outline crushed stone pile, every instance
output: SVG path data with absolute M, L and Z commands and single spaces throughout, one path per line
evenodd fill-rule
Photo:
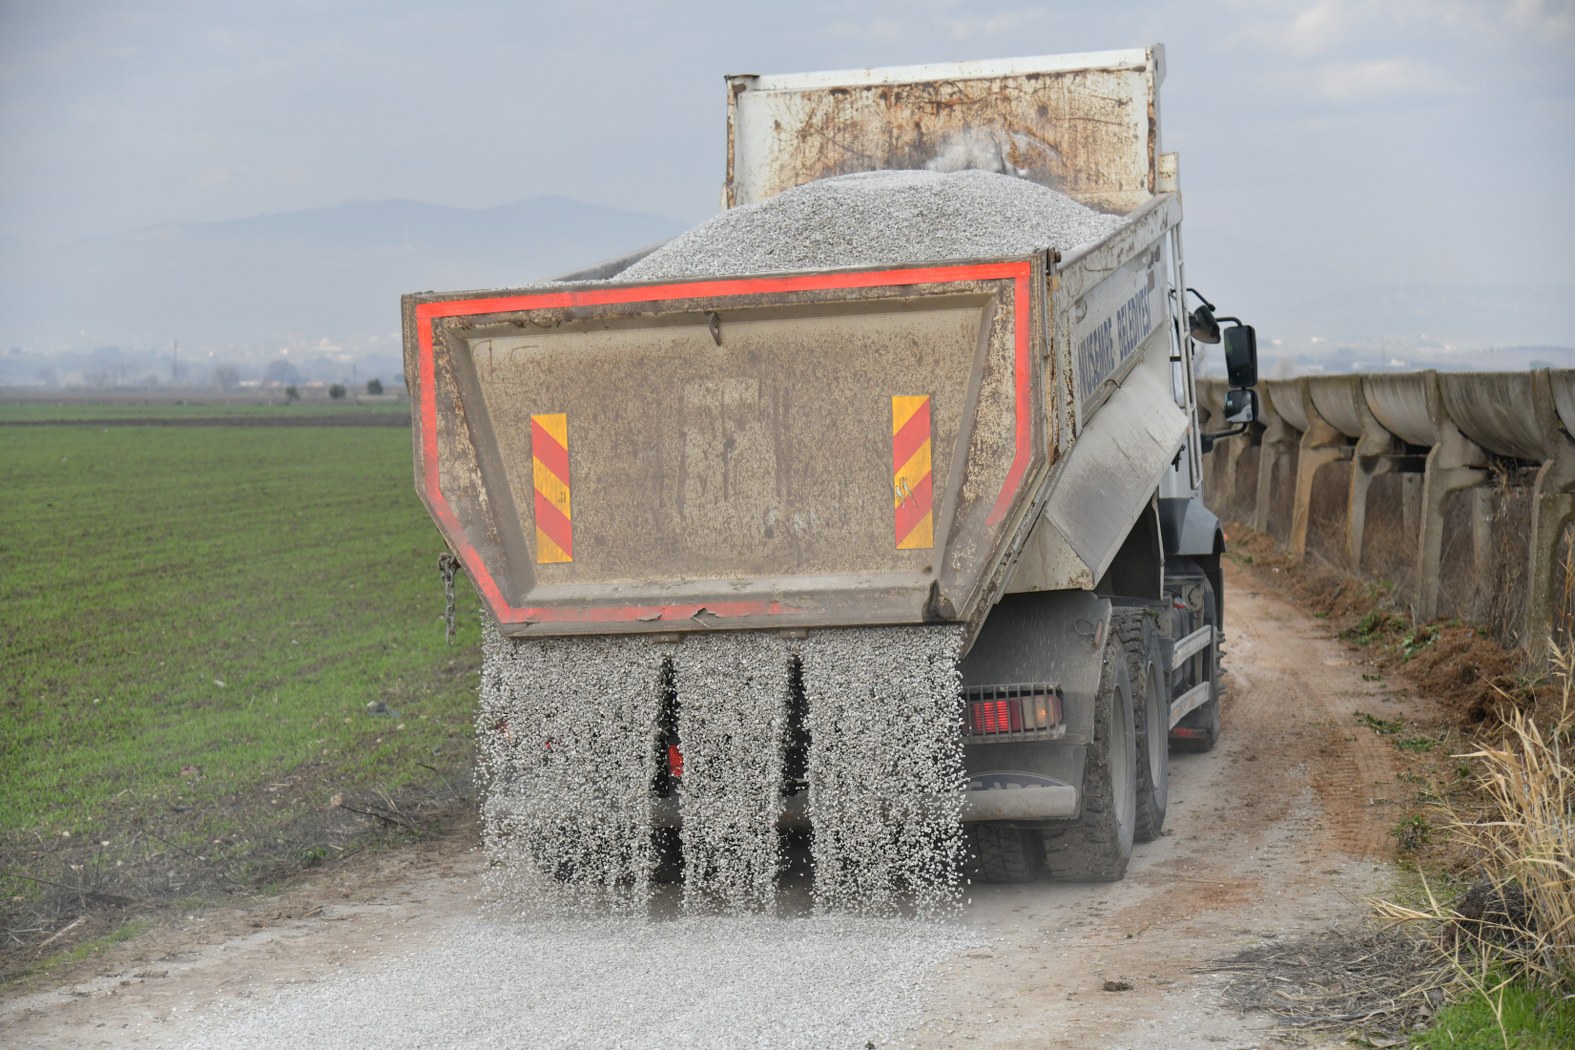
M 618 275 L 618 280 L 644 280 L 869 266 L 929 261 L 1028 255 L 1051 247 L 1066 252 L 1103 238 L 1126 223 L 1123 217 L 1099 213 L 1056 191 L 1019 177 L 980 170 L 953 171 L 894 170 L 852 174 L 813 181 L 757 203 L 728 210 L 670 241 Z

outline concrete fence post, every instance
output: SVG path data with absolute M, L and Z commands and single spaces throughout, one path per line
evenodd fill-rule
M 1565 588 L 1574 566 L 1564 565 L 1563 534 L 1575 515 L 1575 442 L 1570 435 L 1575 429 L 1575 372 L 1564 370 L 1537 373 L 1534 398 L 1539 416 L 1549 435 L 1545 461 L 1538 471 L 1532 495 L 1525 636 L 1528 649 L 1539 663 L 1548 656 L 1548 644 L 1559 626 L 1567 631 L 1572 625 L 1557 623 L 1566 606 Z
M 1313 487 L 1317 471 L 1324 466 L 1351 457 L 1352 449 L 1344 435 L 1318 412 L 1303 380 L 1298 385 L 1307 426 L 1300 438 L 1295 495 L 1289 548 L 1296 555 L 1305 555 L 1307 547 Z
M 1260 391 L 1264 428 L 1260 449 L 1254 511 L 1252 524 L 1255 531 L 1266 535 L 1270 533 L 1270 519 L 1273 508 L 1273 478 L 1277 468 L 1288 459 L 1300 440 L 1300 432 L 1288 424 L 1277 408 L 1275 391 L 1288 389 L 1286 384 L 1261 384 Z
M 1460 490 L 1483 485 L 1488 477 L 1486 454 L 1480 447 L 1469 441 L 1454 423 L 1446 420 L 1440 427 L 1440 440 L 1428 454 L 1422 487 L 1416 568 L 1413 583 L 1413 614 L 1417 620 L 1430 620 L 1437 614 L 1443 544 L 1444 514 L 1449 495 Z

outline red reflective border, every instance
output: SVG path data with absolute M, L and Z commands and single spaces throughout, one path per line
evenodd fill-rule
M 501 624 L 550 622 L 563 623 L 665 622 L 688 620 L 702 611 L 719 618 L 781 614 L 791 610 L 775 599 L 663 605 L 572 607 L 515 607 L 509 604 L 476 550 L 465 538 L 464 530 L 441 492 L 436 417 L 435 368 L 435 327 L 437 319 L 556 308 L 654 302 L 771 293 L 915 285 L 1009 278 L 1014 281 L 1014 321 L 1015 453 L 1000 493 L 985 522 L 996 526 L 1009 510 L 1031 455 L 1030 376 L 1030 265 L 1027 261 L 845 273 L 704 280 L 683 283 L 558 291 L 418 304 L 414 310 L 418 342 L 419 416 L 425 496 L 455 551 Z

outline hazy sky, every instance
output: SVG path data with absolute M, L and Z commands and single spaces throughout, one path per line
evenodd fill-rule
M 551 192 L 697 222 L 716 209 L 724 162 L 724 73 L 781 72 L 1132 47 L 1163 41 L 1170 71 L 1162 92 L 1164 148 L 1180 150 L 1191 266 L 1230 253 L 1339 283 L 1514 282 L 1575 286 L 1575 0 L 1225 0 L 1004 3 L 927 0 L 689 3 L 325 0 L 298 2 L 0 0 L 0 237 L 52 240 L 120 232 L 169 221 L 223 219 L 388 197 L 481 207 Z

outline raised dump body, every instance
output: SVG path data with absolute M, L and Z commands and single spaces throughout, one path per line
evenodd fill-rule
M 1157 49 L 838 74 L 730 78 L 727 204 L 769 207 L 775 195 L 827 176 L 888 169 L 976 167 L 1049 186 L 1127 220 L 1100 240 L 993 257 L 883 260 L 877 265 L 635 281 L 618 276 L 645 252 L 548 285 L 496 291 L 408 295 L 404 301 L 406 371 L 414 410 L 417 489 L 505 637 L 490 662 L 539 637 L 625 636 L 640 656 L 628 705 L 661 741 L 647 773 L 658 797 L 644 813 L 638 768 L 619 820 L 676 823 L 700 853 L 720 781 L 695 779 L 717 762 L 691 749 L 715 746 L 716 704 L 741 727 L 767 725 L 763 784 L 740 785 L 756 824 L 806 818 L 823 842 L 857 839 L 826 822 L 868 813 L 894 824 L 868 841 L 901 839 L 903 820 L 969 822 L 978 875 L 1119 878 L 1134 838 L 1157 835 L 1164 815 L 1168 739 L 1205 751 L 1217 736 L 1221 531 L 1198 499 L 1200 450 L 1184 307 L 1174 157 L 1160 154 L 1157 99 L 1163 53 Z M 896 751 L 930 754 L 914 772 L 933 793 L 947 748 L 960 749 L 966 798 L 951 817 L 906 817 L 892 792 L 850 809 L 845 789 L 860 776 L 827 772 L 862 746 L 873 763 Z M 934 708 L 928 752 L 856 727 L 860 705 Z M 932 667 L 895 692 L 837 662 L 880 660 L 884 637 L 893 656 Z M 533 826 L 561 837 L 564 820 L 542 810 L 535 787 Z M 700 668 L 750 683 L 736 695 L 702 682 Z M 718 633 L 740 632 L 740 655 L 720 653 Z M 773 686 L 759 660 L 787 661 Z M 483 713 L 484 731 L 520 722 Z M 823 865 L 846 873 L 857 850 Z M 921 645 L 912 627 L 942 631 Z

